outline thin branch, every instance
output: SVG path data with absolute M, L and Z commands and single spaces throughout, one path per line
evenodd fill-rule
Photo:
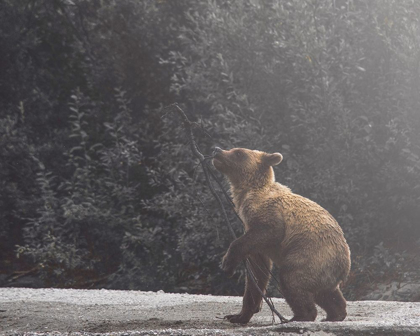
M 234 208 L 233 203 L 220 182 L 211 171 L 207 165 L 205 156 L 200 152 L 195 140 L 193 132 L 194 123 L 189 120 L 184 111 L 180 108 L 178 104 L 175 103 L 165 107 L 165 109 L 174 108 L 182 118 L 189 140 L 192 152 L 195 157 L 198 158 L 202 167 L 207 184 L 212 194 L 217 201 L 233 238 L 236 239 L 237 237 L 228 216 L 222 201 L 214 189 L 210 177 L 212 177 L 218 184 L 223 193 L 228 200 L 231 207 Z M 256 288 L 273 313 L 277 315 L 283 324 L 289 321 L 285 318 L 277 311 L 272 302 L 263 292 L 259 286 L 251 268 L 249 259 L 247 258 L 244 262 L 245 267 L 249 278 Z M 243 223 L 241 219 L 235 211 L 234 211 L 238 219 Z M 168 114 L 166 113 L 163 117 L 164 117 Z
M 229 195 L 225 190 L 221 182 L 213 172 L 213 171 L 208 168 L 211 176 L 216 182 L 223 193 L 227 201 L 233 210 L 234 213 L 241 223 L 243 224 L 242 220 L 239 216 L 235 209 L 235 207 L 233 202 Z M 276 282 L 277 286 L 276 286 L 280 293 L 282 293 L 280 283 L 273 273 L 268 267 L 264 267 L 265 269 L 264 271 L 258 264 L 259 269 L 264 272 L 265 271 L 267 271 L 271 276 L 274 280 Z

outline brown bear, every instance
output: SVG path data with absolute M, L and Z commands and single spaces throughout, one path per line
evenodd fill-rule
M 316 203 L 302 196 L 292 193 L 288 187 L 276 182 L 272 166 L 279 164 L 283 158 L 280 153 L 269 154 L 261 151 L 238 148 L 223 150 L 216 147 L 213 159 L 213 166 L 228 178 L 235 208 L 245 226 L 245 234 L 232 242 L 222 261 L 222 268 L 231 277 L 235 268 L 247 258 L 261 291 L 265 293 L 269 280 L 273 263 L 278 267 L 280 289 L 295 316 L 289 321 L 314 321 L 317 315 L 316 303 L 327 312 L 326 321 L 343 321 L 346 316 L 346 302 L 339 287 L 340 283 L 346 279 L 350 269 L 350 251 L 341 228 L 331 214 Z M 246 283 L 242 309 L 239 314 L 225 316 L 230 322 L 245 324 L 261 309 L 262 295 L 250 280 L 246 278 Z

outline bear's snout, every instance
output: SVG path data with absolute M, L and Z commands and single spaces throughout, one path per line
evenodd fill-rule
M 212 161 L 213 165 L 217 170 L 222 171 L 223 169 L 224 163 L 224 159 L 223 155 L 222 155 L 224 151 L 220 148 L 219 147 L 215 147 L 212 155 L 213 159 Z
M 223 152 L 223 150 L 219 147 L 215 147 L 213 151 L 213 157 L 217 155 L 219 153 Z

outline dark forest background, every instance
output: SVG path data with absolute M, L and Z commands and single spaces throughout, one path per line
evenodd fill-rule
M 352 250 L 352 271 L 344 290 L 348 299 L 358 299 L 379 283 L 407 279 L 420 282 L 420 6 L 418 0 L 177 0 L 1 0 L 0 9 L 0 273 L 7 282 L 30 273 L 47 286 L 84 288 L 97 287 L 219 294 L 241 293 L 244 273 L 238 269 L 233 280 L 226 277 L 218 266 L 231 238 L 192 155 L 179 118 L 174 114 L 163 119 L 162 107 L 178 101 L 191 118 L 203 126 L 195 131 L 201 150 L 209 155 L 214 144 L 224 148 L 243 147 L 283 153 L 285 160 L 275 169 L 278 181 L 329 209 L 341 225 Z

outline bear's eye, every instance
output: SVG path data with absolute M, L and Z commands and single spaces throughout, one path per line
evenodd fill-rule
M 243 153 L 241 151 L 237 151 L 236 150 L 235 155 L 237 158 L 242 158 L 243 157 Z

